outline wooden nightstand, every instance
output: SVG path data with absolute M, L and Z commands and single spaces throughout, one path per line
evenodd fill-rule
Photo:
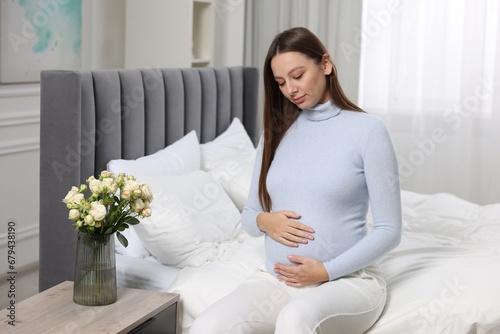
M 82 306 L 73 302 L 73 282 L 67 281 L 23 301 L 15 305 L 15 326 L 11 326 L 7 322 L 11 313 L 8 309 L 0 310 L 0 333 L 68 333 L 73 332 L 82 333 L 138 333 L 142 334 L 157 333 L 180 334 L 177 314 L 179 295 L 170 293 L 124 288 L 118 288 L 118 299 L 115 303 L 104 306 Z

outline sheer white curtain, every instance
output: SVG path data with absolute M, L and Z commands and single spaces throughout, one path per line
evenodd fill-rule
M 347 51 L 339 46 L 345 44 L 351 45 L 361 27 L 362 0 L 246 0 L 246 9 L 245 64 L 249 66 L 257 66 L 261 71 L 267 51 L 272 40 L 278 33 L 286 29 L 297 26 L 306 27 L 316 34 L 324 43 L 330 53 L 337 68 L 340 81 L 346 93 L 353 101 L 357 101 L 359 82 L 359 60 L 360 54 L 359 49 Z
M 361 53 L 359 103 L 366 111 L 378 115 L 386 121 L 394 140 L 399 159 L 401 188 L 424 193 L 448 192 L 477 203 L 486 204 L 500 201 L 500 2 L 496 0 L 404 0 L 398 1 L 370 0 L 364 2 L 360 47 Z

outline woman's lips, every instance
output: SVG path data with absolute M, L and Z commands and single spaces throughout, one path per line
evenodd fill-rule
M 293 102 L 296 104 L 300 104 L 303 103 L 305 99 L 305 94 L 304 96 L 294 99 L 293 98 Z

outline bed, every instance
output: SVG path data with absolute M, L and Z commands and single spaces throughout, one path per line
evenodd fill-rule
M 40 238 L 40 291 L 73 278 L 76 236 L 61 200 L 72 185 L 77 185 L 104 169 L 132 173 L 151 186 L 155 198 L 152 203 L 153 215 L 126 232 L 130 244 L 126 249 L 116 242 L 117 278 L 120 286 L 177 292 L 181 295 L 180 318 L 183 333 L 188 333 L 192 322 L 200 312 L 233 289 L 261 265 L 264 257 L 263 238 L 250 238 L 241 228 L 239 219 L 255 158 L 255 146 L 260 136 L 258 114 L 259 70 L 249 67 L 228 67 L 224 68 L 185 68 L 78 71 L 44 71 L 41 75 Z M 426 195 L 402 190 L 403 234 L 400 245 L 379 261 L 388 285 L 388 301 L 381 318 L 367 333 L 500 333 L 500 204 L 478 205 L 445 193 Z

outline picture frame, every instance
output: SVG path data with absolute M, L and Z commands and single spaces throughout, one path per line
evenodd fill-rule
M 39 82 L 40 71 L 47 69 L 81 69 L 82 28 L 82 0 L 0 0 L 0 84 Z

